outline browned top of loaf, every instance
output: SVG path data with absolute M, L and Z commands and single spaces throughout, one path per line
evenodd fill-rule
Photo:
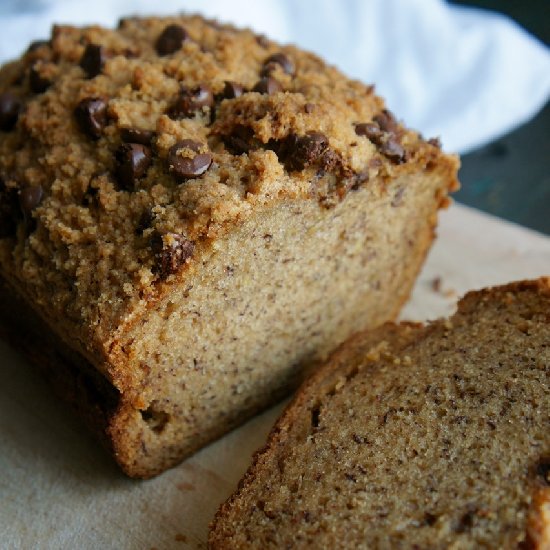
M 449 188 L 455 187 L 456 159 L 443 155 L 434 140 L 427 142 L 395 121 L 371 87 L 349 79 L 314 55 L 290 46 L 280 46 L 247 30 L 239 30 L 197 17 L 122 19 L 118 28 L 54 26 L 50 40 L 32 44 L 20 59 L 0 69 L 0 268 L 36 302 L 101 340 L 137 304 L 150 301 L 188 265 L 201 247 L 256 210 L 282 200 L 318 200 L 326 208 L 343 199 L 349 191 L 376 180 L 380 186 L 393 175 L 437 167 L 449 173 Z
M 212 548 L 451 548 L 550 548 L 550 278 L 470 293 L 460 302 L 458 312 L 449 320 L 438 321 L 426 327 L 418 325 L 387 325 L 349 340 L 301 390 L 276 425 L 265 448 L 256 455 L 255 462 L 241 482 L 238 491 L 219 509 L 210 538 Z

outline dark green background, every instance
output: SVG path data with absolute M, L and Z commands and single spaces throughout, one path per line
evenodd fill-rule
M 550 235 L 550 102 L 545 108 L 531 121 L 505 136 L 490 144 L 462 157 L 462 167 L 460 173 L 462 188 L 455 196 L 455 200 L 529 227 Z M 548 46 L 550 42 L 550 0 L 479 0 L 475 1 L 457 0 L 451 3 L 479 7 L 501 12 L 509 15 Z

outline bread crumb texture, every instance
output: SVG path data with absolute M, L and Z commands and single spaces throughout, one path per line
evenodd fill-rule
M 448 322 L 438 321 L 426 326 L 386 325 L 374 332 L 362 334 L 347 342 L 302 389 L 276 425 L 265 448 L 257 454 L 255 462 L 241 482 L 238 492 L 219 510 L 210 537 L 211 548 L 444 548 L 463 549 L 486 548 L 550 548 L 550 278 L 470 293 L 460 302 L 458 311 Z
M 290 200 L 315 200 L 324 208 L 331 208 L 350 193 L 376 180 L 378 185 L 408 173 L 438 169 L 447 174 L 449 190 L 456 188 L 456 158 L 442 154 L 437 140 L 426 140 L 397 121 L 371 87 L 349 79 L 310 53 L 268 41 L 265 37 L 197 17 L 122 19 L 118 28 L 54 26 L 50 40 L 33 43 L 21 58 L 0 69 L 0 258 L 3 274 L 39 307 L 92 335 L 100 325 L 104 334 L 121 323 L 133 306 L 150 302 L 192 262 L 197 250 L 248 218 L 253 210 Z

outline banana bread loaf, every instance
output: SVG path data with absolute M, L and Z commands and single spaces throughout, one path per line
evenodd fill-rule
M 49 373 L 60 393 L 75 405 L 106 443 L 127 475 L 143 477 L 155 475 L 289 392 L 303 373 L 353 332 L 395 318 L 410 291 L 434 235 L 438 208 L 446 204 L 448 191 L 456 189 L 457 158 L 443 154 L 436 139 L 427 141 L 397 121 L 371 87 L 351 80 L 310 53 L 198 17 L 123 19 L 117 29 L 54 27 L 50 40 L 33 43 L 22 57 L 0 69 L 0 268 L 3 332 Z
M 351 338 L 302 388 L 274 428 L 266 447 L 258 454 L 236 493 L 220 508 L 210 535 L 211 548 L 339 548 L 400 549 L 550 548 L 550 278 L 468 293 L 452 318 L 427 325 L 391 324 Z

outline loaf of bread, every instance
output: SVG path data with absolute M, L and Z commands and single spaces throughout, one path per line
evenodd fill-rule
M 353 337 L 304 385 L 275 426 L 265 448 L 259 452 L 235 494 L 219 509 L 210 536 L 210 548 L 265 548 L 474 549 L 550 549 L 550 278 L 534 281 L 526 281 L 467 294 L 453 317 L 424 326 L 411 324 L 389 325 Z
M 283 396 L 299 381 L 304 369 L 312 367 L 353 332 L 395 318 L 407 297 L 434 236 L 438 208 L 446 204 L 448 192 L 456 188 L 457 158 L 443 154 L 436 139 L 427 141 L 397 121 L 371 87 L 351 80 L 310 53 L 198 17 L 123 19 L 117 29 L 55 27 L 49 41 L 33 43 L 22 57 L 0 69 L 0 268 L 3 332 L 49 374 L 58 390 L 77 408 L 106 443 L 127 475 L 145 477 L 157 474 Z

